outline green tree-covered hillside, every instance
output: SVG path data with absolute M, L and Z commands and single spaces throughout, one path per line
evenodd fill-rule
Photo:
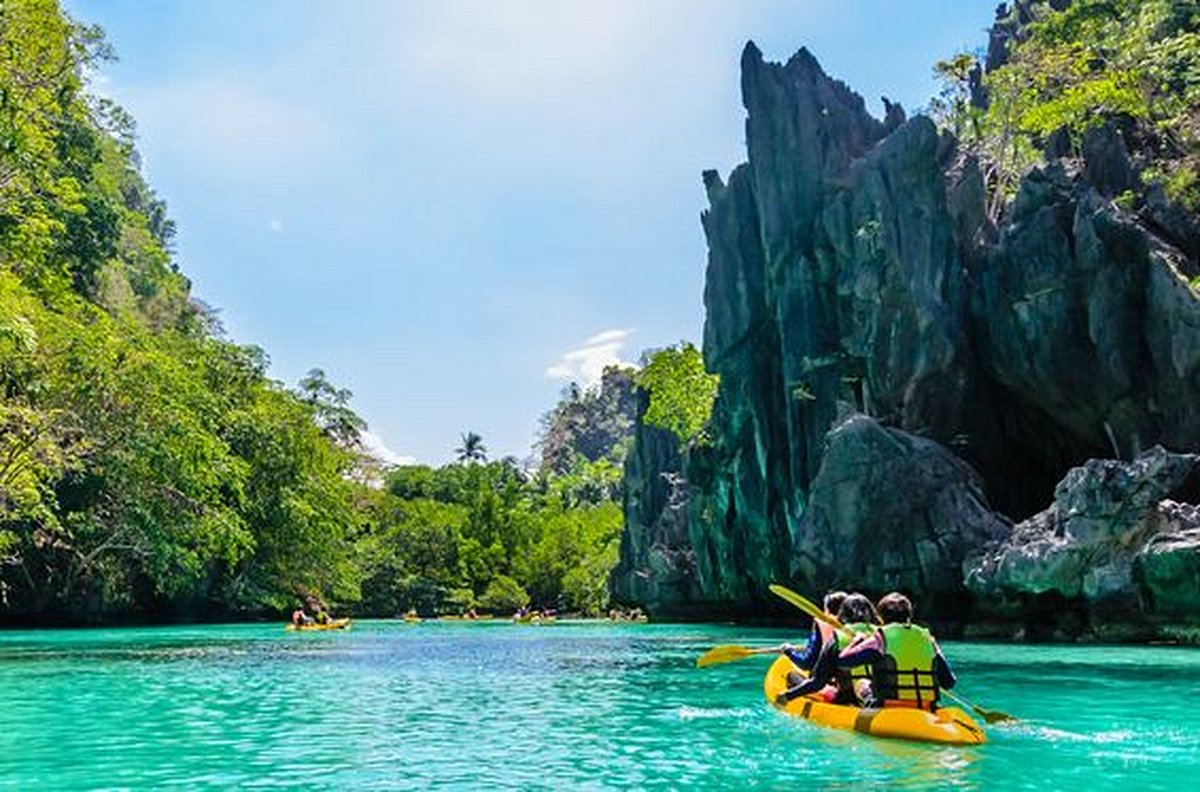
M 1087 131 L 1110 123 L 1120 131 L 1125 145 L 1135 154 L 1135 165 L 1147 188 L 1162 190 L 1166 198 L 1193 212 L 1200 202 L 1200 6 L 1191 0 L 1074 0 L 1069 3 L 1026 3 L 1010 10 L 1015 33 L 998 61 L 985 74 L 977 56 L 965 52 L 935 65 L 945 88 L 932 107 L 934 117 L 964 140 L 981 157 L 992 193 L 991 216 L 996 217 L 1028 168 L 1040 162 L 1047 147 L 1079 152 Z M 1018 26 L 1016 18 L 1025 13 L 1032 19 Z M 1130 204 L 1142 199 L 1129 195 Z
M 284 607 L 303 589 L 354 598 L 359 581 L 345 537 L 359 525 L 355 495 L 347 476 L 357 456 L 321 425 L 327 406 L 309 392 L 298 394 L 268 379 L 263 351 L 222 340 L 212 316 L 189 296 L 189 281 L 176 270 L 169 247 L 173 229 L 162 203 L 139 176 L 130 120 L 120 109 L 85 94 L 82 74 L 108 53 L 99 31 L 70 22 L 52 0 L 14 0 L 0 6 L 0 353 L 0 613 L 10 618 L 91 618 L 111 614 L 215 615 Z
M 415 608 L 424 614 L 464 612 L 472 607 L 502 613 L 527 605 L 596 614 L 608 606 L 607 580 L 616 560 L 621 523 L 621 467 L 638 403 L 633 369 L 612 368 L 595 389 L 570 388 L 544 421 L 540 465 L 528 472 L 510 458 L 491 462 L 482 436 L 464 432 L 454 465 L 387 468 L 365 456 L 360 433 L 367 427 L 351 406 L 351 395 L 315 368 L 292 389 L 269 378 L 265 352 L 227 340 L 212 313 L 195 299 L 171 252 L 174 226 L 162 201 L 140 176 L 133 121 L 121 108 L 88 94 L 84 77 L 110 54 L 100 30 L 70 21 L 55 0 L 4 0 L 0 13 L 0 623 L 84 622 L 109 620 L 274 617 L 312 598 L 346 612 L 386 616 Z M 678 400 L 687 432 L 697 429 L 705 417 L 676 391 L 694 387 L 698 352 L 684 356 L 683 384 L 651 365 L 648 383 L 668 413 Z

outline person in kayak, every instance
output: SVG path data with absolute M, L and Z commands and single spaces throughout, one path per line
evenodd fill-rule
M 841 631 L 830 629 L 830 637 L 825 640 L 808 679 L 798 679 L 789 674 L 789 688 L 777 696 L 776 701 L 780 706 L 794 699 L 821 691 L 825 700 L 832 703 L 858 705 L 862 696 L 869 694 L 869 669 L 839 669 L 840 652 L 860 636 L 868 636 L 875 632 L 878 621 L 876 612 L 870 600 L 859 592 L 846 595 L 836 614 L 837 619 L 844 626 Z
M 783 644 L 782 651 L 799 669 L 806 671 L 812 670 L 824 646 L 836 640 L 836 631 L 827 623 L 814 618 L 806 646 L 801 650 L 790 644 Z M 832 591 L 825 595 L 822 605 L 824 612 L 835 617 L 848 595 L 841 591 Z M 790 672 L 799 678 L 796 684 L 800 684 L 804 678 L 795 672 Z M 791 676 L 788 684 L 792 683 Z
M 857 639 L 839 655 L 837 665 L 845 670 L 869 665 L 871 684 L 870 698 L 865 704 L 869 707 L 911 707 L 932 711 L 936 709 L 940 690 L 954 688 L 956 678 L 929 629 L 912 624 L 913 607 L 908 597 L 894 591 L 880 600 L 878 610 L 883 626 Z
M 311 611 L 314 616 L 308 617 L 308 623 L 315 622 L 318 624 L 327 624 L 332 620 L 322 600 L 315 595 L 310 594 L 305 597 L 306 604 L 305 613 L 307 617 L 307 611 Z

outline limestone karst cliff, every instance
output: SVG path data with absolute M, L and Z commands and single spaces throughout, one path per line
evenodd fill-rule
M 767 584 L 782 580 L 814 593 L 832 585 L 907 590 L 930 617 L 962 623 L 975 616 L 1010 634 L 1052 599 L 1061 617 L 1046 633 L 1083 634 L 1102 624 L 1135 624 L 1121 636 L 1146 634 L 1193 619 L 1181 604 L 1199 589 L 1200 547 L 1189 482 L 1196 457 L 1176 454 L 1148 498 L 1112 486 L 1108 552 L 1120 568 L 1090 595 L 1076 579 L 1057 580 L 1057 566 L 1021 561 L 1021 543 L 1074 519 L 1063 515 L 1068 491 L 1091 490 L 1074 467 L 1105 464 L 1135 479 L 1145 475 L 1147 448 L 1200 451 L 1200 303 L 1188 280 L 1200 272 L 1193 219 L 1150 195 L 1133 207 L 1118 196 L 1148 193 L 1120 130 L 1097 126 L 1073 154 L 1049 152 L 1045 164 L 1028 172 L 998 220 L 988 218 L 985 180 L 973 155 L 923 115 L 909 119 L 890 102 L 883 122 L 871 116 L 860 97 L 825 73 L 805 49 L 783 64 L 768 63 L 751 43 L 741 62 L 748 160 L 723 179 L 711 170 L 703 175 L 710 206 L 702 218 L 709 249 L 705 290 L 704 356 L 707 368 L 722 377 L 706 445 L 684 449 L 643 426 L 627 463 L 626 534 L 612 586 L 616 595 L 666 616 L 754 615 L 771 604 Z M 1092 563 L 1089 545 L 1069 551 L 1076 566 Z

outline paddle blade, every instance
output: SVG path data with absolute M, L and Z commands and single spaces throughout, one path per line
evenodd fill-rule
M 755 653 L 746 647 L 737 645 L 721 645 L 709 650 L 697 659 L 696 664 L 699 668 L 736 661 Z
M 944 690 L 947 696 L 962 705 L 971 709 L 974 713 L 983 718 L 986 723 L 991 724 L 1015 721 L 1019 720 L 1016 717 L 1004 712 L 996 710 L 990 710 L 979 706 L 961 696 L 949 690 Z
M 984 719 L 986 723 L 991 724 L 1009 722 L 1014 722 L 1018 720 L 1016 717 L 1001 711 L 989 710 L 976 706 L 973 708 L 974 712 Z
M 835 627 L 842 627 L 841 623 L 834 617 L 824 612 L 819 606 L 798 593 L 779 584 L 770 584 L 768 588 L 772 593 L 803 611 L 814 618 L 830 624 Z

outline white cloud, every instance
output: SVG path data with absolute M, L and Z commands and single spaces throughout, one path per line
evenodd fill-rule
M 625 342 L 632 334 L 633 330 L 621 329 L 614 329 L 603 331 L 593 336 L 585 342 L 585 346 L 608 344 L 615 342 Z
M 360 435 L 365 450 L 369 455 L 386 464 L 400 466 L 417 464 L 415 457 L 400 454 L 388 447 L 381 437 L 368 430 L 364 430 Z
M 605 368 L 614 365 L 631 365 L 619 357 L 633 331 L 628 329 L 610 329 L 594 335 L 583 344 L 565 353 L 545 370 L 545 377 L 576 382 L 585 387 L 589 387 L 600 381 Z
M 269 227 L 272 232 L 277 233 L 281 233 L 283 229 L 283 223 L 281 219 L 277 217 L 272 217 L 269 222 Z

